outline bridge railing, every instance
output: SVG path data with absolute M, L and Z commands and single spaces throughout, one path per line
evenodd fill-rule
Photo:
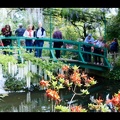
M 88 64 L 87 63 L 84 59 L 83 54 L 88 53 L 86 54 L 91 54 L 93 56 L 101 56 L 99 57 L 103 58 L 104 62 L 104 65 L 110 67 L 110 65 L 107 59 L 107 49 L 105 48 L 103 48 L 104 53 L 103 55 L 99 54 L 96 54 L 92 52 L 88 52 L 84 51 L 83 46 L 84 45 L 97 47 L 91 44 L 88 44 L 83 42 L 79 42 L 71 40 L 58 39 L 46 38 L 40 38 L 32 37 L 34 38 L 22 37 L 18 37 L 14 36 L 8 37 L 0 36 L 0 40 L 9 39 L 10 39 L 14 42 L 11 43 L 16 42 L 17 42 L 17 44 L 15 47 L 14 44 L 12 44 L 8 47 L 9 46 L 5 47 L 0 46 L 0 48 L 7 48 L 14 49 L 14 47 L 18 48 L 22 48 L 20 47 L 27 49 L 25 48 L 29 48 L 36 49 L 34 48 L 48 50 L 50 51 L 50 56 L 48 57 L 53 58 L 54 61 L 57 61 L 57 57 L 56 59 L 54 52 L 56 50 L 60 50 L 64 52 L 62 52 L 65 56 L 66 52 L 67 51 L 72 52 L 74 54 L 78 55 L 78 61 L 80 61 L 84 63 L 84 64 Z M 38 47 L 34 46 L 30 47 L 26 46 L 21 46 L 21 45 L 20 41 L 25 40 L 32 40 L 30 39 L 37 40 L 43 40 L 43 41 L 48 43 L 48 46 Z M 63 47 L 59 48 L 53 48 L 53 42 L 61 42 L 59 41 L 63 42 Z M 70 48 L 66 48 L 66 44 L 72 45 L 74 47 Z

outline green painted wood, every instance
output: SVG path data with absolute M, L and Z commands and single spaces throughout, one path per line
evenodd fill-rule
M 76 65 L 80 66 L 80 67 L 88 69 L 92 69 L 96 70 L 103 71 L 107 70 L 111 68 L 111 66 L 107 58 L 107 49 L 105 48 L 103 48 L 104 52 L 104 55 L 96 54 L 92 52 L 86 52 L 81 49 L 83 46 L 84 45 L 92 46 L 96 47 L 96 46 L 82 42 L 73 41 L 71 40 L 67 40 L 48 38 L 37 38 L 33 37 L 33 38 L 22 37 L 10 36 L 12 37 L 7 37 L 8 40 L 9 39 L 13 40 L 17 40 L 17 46 L 16 46 L 19 50 L 18 52 L 19 56 L 18 60 L 21 60 L 22 56 L 22 54 L 20 48 L 21 48 L 20 41 L 24 39 L 24 40 L 26 39 L 31 40 L 29 39 L 39 40 L 43 40 L 49 44 L 46 48 L 46 46 L 40 47 L 34 47 L 36 46 L 29 47 L 23 46 L 25 47 L 21 46 L 25 49 L 28 48 L 34 48 L 32 49 L 36 48 L 40 49 L 41 48 L 45 50 L 49 50 L 50 51 L 50 55 L 49 57 L 53 59 L 54 62 L 58 62 L 56 61 L 60 60 L 66 63 L 72 65 L 70 66 Z M 84 53 L 91 54 L 93 57 L 94 55 L 102 57 L 104 61 L 104 66 L 97 65 L 93 65 L 95 64 L 85 62 L 83 56 Z M 77 60 L 73 59 L 72 60 L 68 59 L 57 59 L 55 56 L 54 51 L 56 50 L 61 50 L 61 54 L 62 53 L 65 55 L 67 51 L 72 52 L 70 53 L 76 54 L 78 55 L 78 59 Z M 64 44 L 62 48 L 53 48 L 52 44 L 53 44 L 54 41 L 62 41 Z M 75 48 L 69 49 L 68 50 L 65 46 L 65 44 L 70 44 L 76 47 L 76 50 Z M 5 48 L 14 49 L 14 46 L 10 45 L 12 46 L 6 47 L 2 47 L 0 46 L 1 49 Z M 5 37 L 4 36 L 0 36 L 0 39 L 4 40 L 5 39 L 7 38 Z

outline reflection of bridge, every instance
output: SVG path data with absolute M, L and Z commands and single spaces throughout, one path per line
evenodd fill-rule
M 82 47 L 84 43 L 85 44 L 87 43 L 80 42 L 69 40 L 64 40 L 48 38 L 39 38 L 41 39 L 36 38 L 32 38 L 33 39 L 36 40 L 34 39 L 41 40 L 45 40 L 43 41 L 49 45 L 47 46 L 44 45 L 42 49 L 45 50 L 46 50 L 50 51 L 50 55 L 49 56 L 45 56 L 45 57 L 49 57 L 49 58 L 53 59 L 53 61 L 57 62 L 59 60 L 65 62 L 69 64 L 70 62 L 70 65 L 76 65 L 81 67 L 82 68 L 92 69 L 101 71 L 108 70 L 111 68 L 110 64 L 107 58 L 107 50 L 106 48 L 102 48 L 104 49 L 104 53 L 103 55 L 92 53 L 94 52 L 87 52 L 83 51 Z M 86 54 L 84 53 L 91 54 L 92 56 L 92 60 L 95 55 L 97 56 L 101 56 L 101 58 L 103 58 L 104 65 L 99 65 L 93 64 L 93 59 L 91 63 L 85 62 L 83 55 L 84 54 Z M 21 37 L 17 37 L 13 36 L 11 37 L 7 37 L 7 39 L 11 39 L 13 41 L 17 41 L 17 46 L 15 47 L 20 48 L 21 48 L 20 41 L 24 39 L 29 39 L 27 40 L 31 39 L 31 38 Z M 53 46 L 52 45 L 54 41 L 63 41 L 64 43 L 63 47 L 61 48 L 53 48 Z M 55 56 L 54 51 L 56 50 L 61 50 L 61 54 L 62 52 L 61 58 L 57 59 Z M 14 44 L 13 44 L 9 47 L 12 49 L 14 48 Z M 73 47 L 66 47 L 66 43 L 67 45 L 71 45 Z M 30 48 L 32 47 L 21 46 L 24 48 Z M 0 39 L 6 39 L 6 37 L 0 37 Z M 93 45 L 88 44 L 87 45 L 91 46 Z M 34 46 L 31 48 L 35 48 L 35 46 Z M 41 49 L 39 46 L 38 49 Z M 21 54 L 20 50 L 19 53 L 20 54 Z M 66 56 L 68 55 L 68 57 L 64 57 Z M 2 46 L 1 48 L 3 48 Z

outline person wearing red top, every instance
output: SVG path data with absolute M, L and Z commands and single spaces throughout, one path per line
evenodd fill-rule
M 5 27 L 1 29 L 2 35 L 6 37 L 8 37 L 12 36 L 12 33 L 10 25 L 5 25 Z M 2 42 L 5 47 L 8 46 L 10 46 L 12 42 L 12 41 L 13 40 L 9 39 L 5 38 L 7 39 L 2 39 Z M 5 51 L 2 53 L 7 54 L 7 52 Z
M 32 29 L 33 25 L 29 24 L 31 25 L 28 25 L 28 27 L 25 31 L 23 35 L 25 37 L 31 38 L 34 37 L 34 31 Z M 32 47 L 33 45 L 33 40 L 31 39 L 26 39 L 25 41 L 26 47 Z M 25 49 L 31 53 L 32 52 L 32 48 L 27 48 Z
M 10 25 L 5 25 L 4 29 L 3 27 L 1 31 L 3 36 L 8 37 L 12 35 L 12 33 Z M 11 45 L 11 40 L 9 39 L 3 39 L 2 41 L 5 47 L 6 46 Z

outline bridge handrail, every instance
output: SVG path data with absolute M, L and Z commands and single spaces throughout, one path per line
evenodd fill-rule
M 34 40 L 40 40 L 52 42 L 61 42 L 59 41 L 66 43 L 68 43 L 74 45 L 78 45 L 79 42 L 81 45 L 94 46 L 95 48 L 99 48 L 99 47 L 92 44 L 86 43 L 82 42 L 84 41 L 78 41 L 80 42 L 71 40 L 61 39 L 47 38 L 38 38 L 34 37 L 28 38 L 30 37 L 24 37 L 12 36 L 8 37 L 2 36 L 0 36 L 1 41 L 3 39 L 7 39 L 16 40 L 17 38 L 18 41 L 21 40 L 25 39 L 24 40 L 26 39 L 29 40 L 33 39 Z M 107 48 L 102 47 L 101 48 L 105 49 Z
M 42 40 L 48 42 L 49 42 L 50 46 L 46 47 L 42 47 L 42 48 L 42 49 L 46 49 L 50 50 L 50 52 L 53 52 L 53 50 L 60 50 L 64 51 L 77 52 L 79 55 L 80 56 L 79 61 L 81 61 L 85 63 L 84 59 L 82 55 L 82 54 L 87 53 L 87 54 L 96 55 L 101 57 L 108 63 L 105 63 L 109 66 L 108 64 L 110 64 L 106 61 L 107 53 L 107 48 L 103 48 L 105 47 L 101 48 L 104 50 L 104 54 L 102 55 L 91 52 L 87 52 L 81 49 L 83 46 L 84 45 L 90 46 L 94 46 L 95 48 L 99 48 L 98 47 L 92 44 L 85 43 L 82 41 L 77 42 L 79 41 L 77 41 L 62 39 L 46 38 L 48 37 L 44 38 L 40 38 L 32 37 L 33 38 L 26 37 L 10 36 L 11 37 L 0 36 L 0 38 L 1 40 L 6 39 L 17 40 L 18 45 L 16 46 L 19 48 L 21 47 L 20 42 L 22 40 L 27 40 L 25 39 L 29 40 L 33 39 L 34 40 Z M 52 43 L 55 42 L 63 42 L 64 44 L 63 47 L 61 48 L 53 48 Z M 79 48 L 76 49 L 72 48 L 74 49 L 69 49 L 65 48 L 65 47 L 64 45 L 67 44 L 75 45 Z M 41 47 L 35 47 L 36 46 L 29 47 L 23 46 L 25 47 L 21 46 L 24 48 L 36 48 L 40 49 Z M 9 46 L 9 48 L 14 48 L 14 46 L 10 45 L 12 46 Z M 4 47 L 0 46 L 0 48 L 8 48 L 8 47 Z M 52 53 L 52 57 L 55 58 L 54 54 Z

